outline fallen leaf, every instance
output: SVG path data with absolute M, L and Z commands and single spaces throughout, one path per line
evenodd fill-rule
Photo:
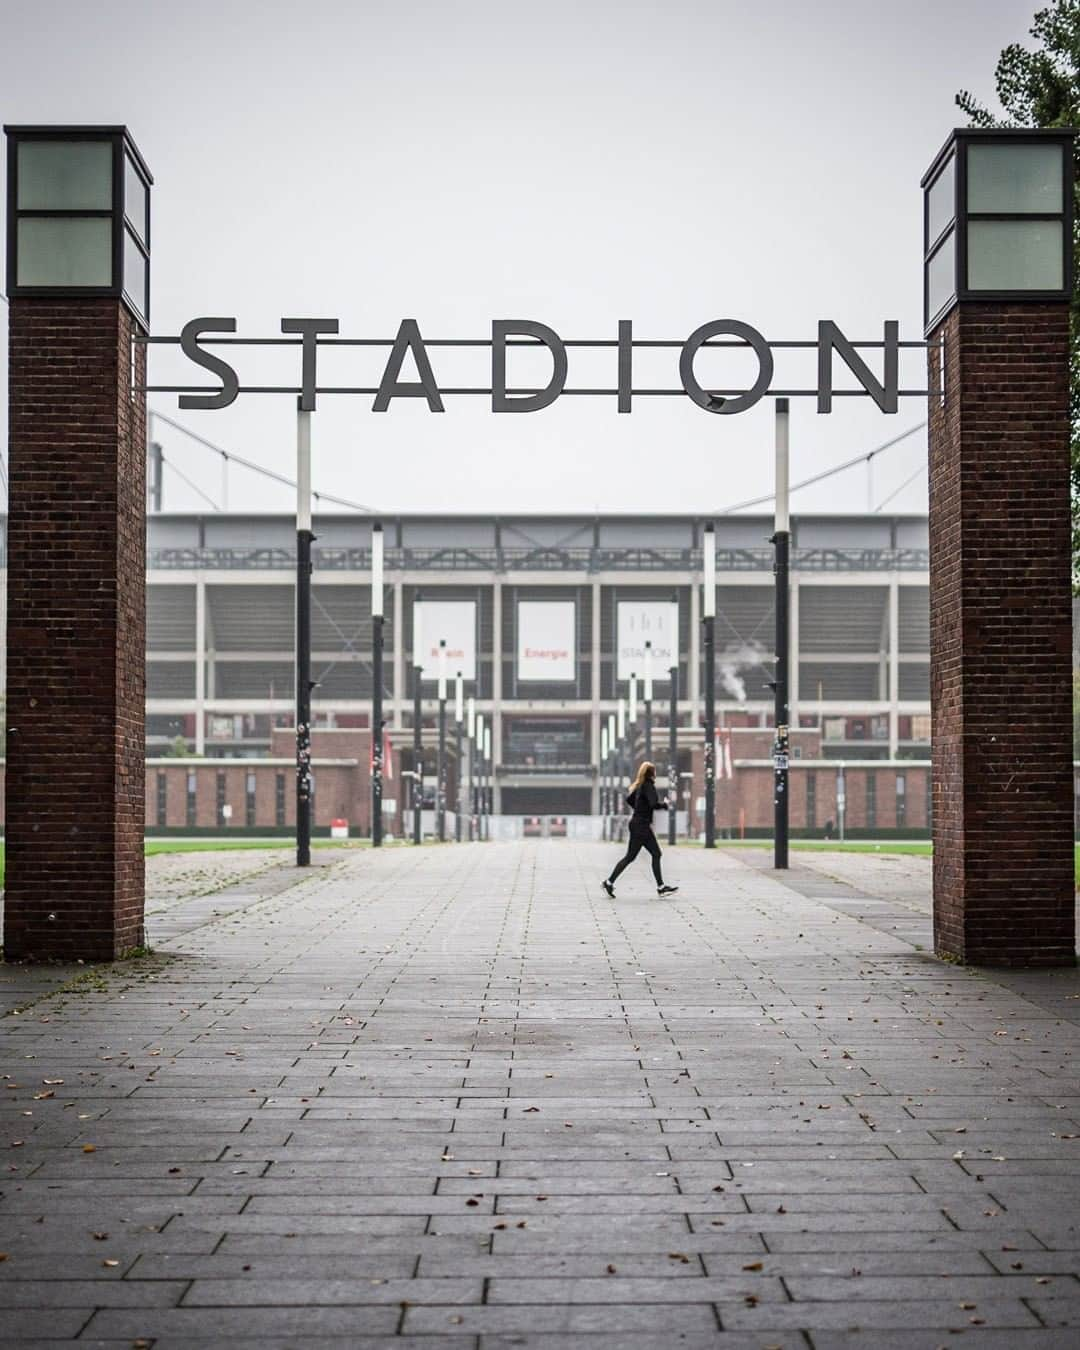
M 742 1265 L 742 1269 L 745 1271 L 761 1271 L 763 1268 L 763 1261 L 758 1261 Z

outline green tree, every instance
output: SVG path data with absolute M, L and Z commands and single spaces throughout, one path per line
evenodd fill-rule
M 1012 43 L 1001 52 L 995 71 L 995 86 L 1002 113 L 997 117 L 964 89 L 957 94 L 956 101 L 975 127 L 1071 128 L 1080 126 L 1080 0 L 1058 0 L 1036 13 L 1029 33 L 1038 45 L 1032 48 Z M 1080 303 L 1074 295 L 1071 310 L 1071 367 L 1070 376 L 1073 593 L 1080 593 Z M 1080 210 L 1074 216 L 1074 262 L 1080 278 Z M 1074 200 L 1080 180 L 1080 148 L 1074 151 Z

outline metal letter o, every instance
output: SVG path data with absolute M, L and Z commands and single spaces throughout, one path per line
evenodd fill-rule
M 772 380 L 774 365 L 772 353 L 768 343 L 761 333 L 751 326 L 736 320 L 715 320 L 701 326 L 691 334 L 682 348 L 679 365 L 681 383 L 688 396 L 700 407 L 711 412 L 723 414 L 735 414 L 749 409 L 765 395 Z M 727 397 L 713 405 L 709 394 L 699 384 L 694 373 L 694 359 L 699 349 L 711 338 L 722 334 L 729 334 L 743 339 L 755 352 L 759 362 L 759 374 L 753 386 L 745 393 L 735 397 Z

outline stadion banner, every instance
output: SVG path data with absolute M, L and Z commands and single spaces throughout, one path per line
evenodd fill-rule
M 517 679 L 521 682 L 573 682 L 576 677 L 576 606 L 574 601 L 519 601 L 517 608 Z
M 465 680 L 476 680 L 476 601 L 425 601 L 415 602 L 413 609 L 413 662 L 423 667 L 423 682 L 436 681 L 438 677 L 440 639 L 445 639 L 447 646 L 446 672 L 451 694 L 456 673 L 460 670 Z
M 635 672 L 640 682 L 644 678 L 645 642 L 650 640 L 652 655 L 652 673 L 654 680 L 666 679 L 671 666 L 678 664 L 679 642 L 678 604 L 664 601 L 618 601 L 617 606 L 617 680 L 625 681 Z

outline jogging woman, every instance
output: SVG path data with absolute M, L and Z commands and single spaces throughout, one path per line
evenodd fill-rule
M 643 847 L 649 852 L 658 895 L 662 897 L 675 893 L 678 888 L 664 884 L 661 869 L 661 850 L 651 826 L 655 809 L 668 810 L 668 803 L 659 801 L 655 785 L 655 765 L 648 761 L 642 761 L 625 801 L 632 809 L 627 852 L 617 863 L 609 878 L 603 882 L 603 888 L 610 898 L 615 899 L 614 883 L 619 876 L 634 860 Z

